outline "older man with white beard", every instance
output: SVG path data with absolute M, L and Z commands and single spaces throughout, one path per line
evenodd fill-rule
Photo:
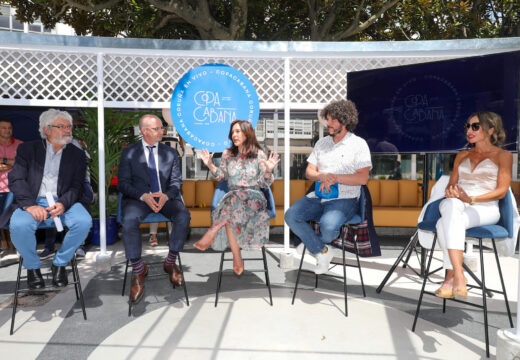
M 50 109 L 40 115 L 39 128 L 42 139 L 21 144 L 18 148 L 13 169 L 8 176 L 10 190 L 14 196 L 14 201 L 0 217 L 0 226 L 4 226 L 10 220 L 11 241 L 23 258 L 23 265 L 27 270 L 27 281 L 30 289 L 39 289 L 45 286 L 40 270 L 40 260 L 37 254 L 35 231 L 42 221 L 53 222 L 54 218 L 59 217 L 68 230 L 60 249 L 56 254 L 52 265 L 53 285 L 59 287 L 66 286 L 68 282 L 65 267 L 78 247 L 86 237 L 92 224 L 91 216 L 80 202 L 86 170 L 86 159 L 84 151 L 71 144 L 72 136 L 72 116 L 64 111 Z M 46 197 L 50 192 L 56 203 L 50 207 Z

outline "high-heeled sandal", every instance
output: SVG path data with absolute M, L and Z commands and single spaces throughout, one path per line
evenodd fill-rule
M 453 289 L 445 289 L 441 287 L 440 287 L 434 293 L 436 297 L 447 299 L 453 298 Z
M 465 283 L 465 285 L 456 289 L 453 289 L 453 297 L 456 298 L 463 299 L 467 299 L 467 292 L 468 294 L 467 286 L 466 286 L 468 281 L 466 277 L 464 277 Z
M 454 289 L 453 292 L 453 297 L 457 299 L 467 299 L 467 295 L 468 291 L 466 286 L 463 286 L 465 287 Z

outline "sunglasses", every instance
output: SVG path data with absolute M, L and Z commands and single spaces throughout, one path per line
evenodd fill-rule
M 480 124 L 479 122 L 476 122 L 472 123 L 468 123 L 464 124 L 464 128 L 466 132 L 470 127 L 473 131 L 477 131 L 479 130 L 481 125 Z

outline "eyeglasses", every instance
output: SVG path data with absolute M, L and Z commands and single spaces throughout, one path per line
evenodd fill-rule
M 464 124 L 464 128 L 466 132 L 470 127 L 473 131 L 477 131 L 479 130 L 481 125 L 480 124 L 479 122 L 476 122 L 472 123 L 468 123 Z
M 165 127 L 145 127 L 154 131 L 158 131 L 161 130 L 161 131 L 165 129 Z
M 72 125 L 64 125 L 61 124 L 57 125 L 49 125 L 49 127 L 53 127 L 58 129 L 61 130 L 70 130 L 72 129 Z

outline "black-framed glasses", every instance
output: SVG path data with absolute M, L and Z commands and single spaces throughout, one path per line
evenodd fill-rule
M 473 123 L 465 123 L 464 126 L 465 131 L 467 131 L 471 126 L 471 128 L 473 131 L 477 131 L 479 130 L 481 125 L 480 124 L 479 122 L 475 122 Z
M 165 129 L 167 127 L 162 127 L 163 126 L 159 127 L 145 127 L 154 131 L 158 131 L 161 130 L 161 131 Z
M 61 124 L 57 125 L 49 125 L 49 127 L 53 127 L 58 129 L 61 130 L 70 130 L 72 129 L 72 125 L 64 125 Z

